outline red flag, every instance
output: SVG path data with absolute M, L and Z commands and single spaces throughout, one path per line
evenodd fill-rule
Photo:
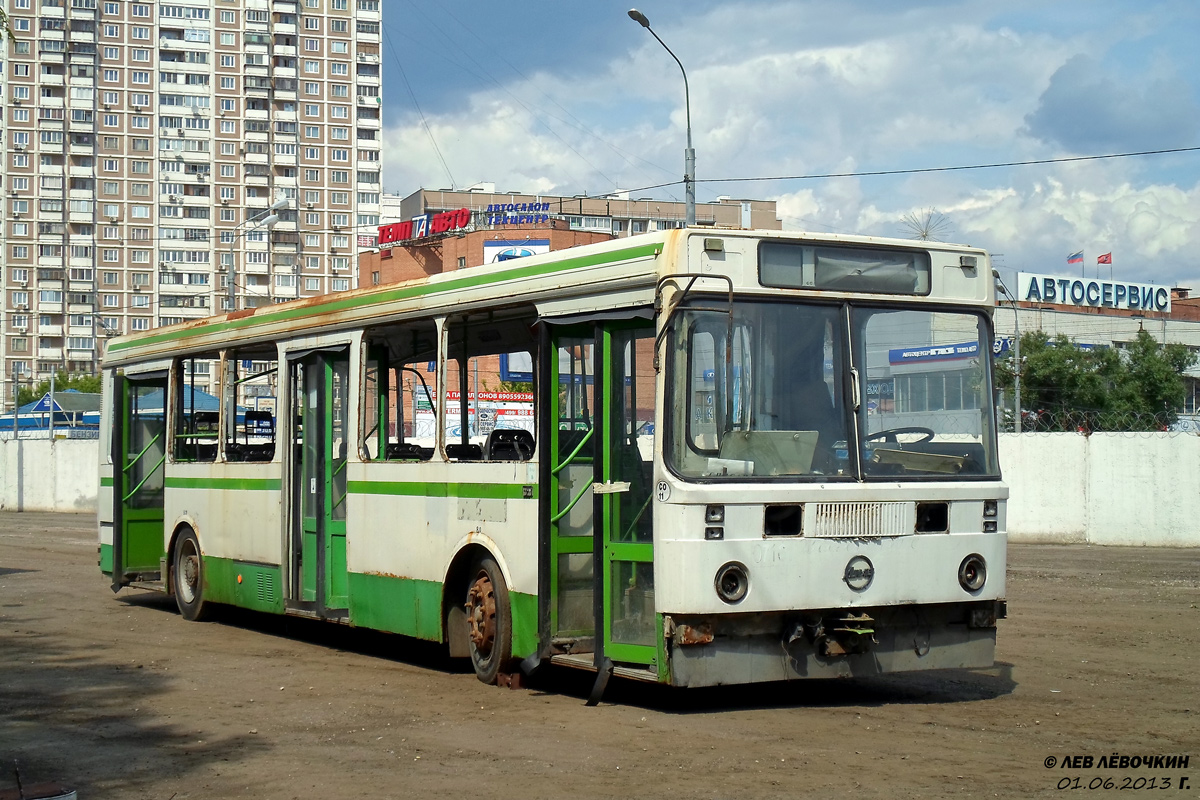
M 1097 260 L 1097 264 L 1105 264 L 1112 265 L 1112 253 L 1110 252 L 1105 254 L 1098 256 Z

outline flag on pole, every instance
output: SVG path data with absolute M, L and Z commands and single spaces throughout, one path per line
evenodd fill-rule
M 1084 260 L 1083 257 L 1083 251 L 1078 251 L 1078 252 L 1068 255 L 1067 260 L 1067 264 L 1082 264 Z
M 1105 254 L 1099 255 L 1097 259 L 1097 264 L 1105 264 L 1112 265 L 1112 253 L 1110 252 Z

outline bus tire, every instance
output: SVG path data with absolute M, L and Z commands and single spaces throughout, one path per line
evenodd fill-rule
M 201 621 L 208 616 L 211 604 L 206 604 L 203 595 L 204 576 L 202 559 L 197 537 L 191 529 L 185 529 L 176 539 L 173 555 L 172 567 L 173 593 L 181 616 L 187 621 Z
M 482 556 L 475 561 L 469 573 L 464 608 L 467 617 L 468 635 L 468 649 L 473 667 L 479 680 L 487 684 L 495 684 L 500 673 L 506 670 L 511 660 L 512 638 L 512 624 L 508 590 L 499 566 L 490 556 Z

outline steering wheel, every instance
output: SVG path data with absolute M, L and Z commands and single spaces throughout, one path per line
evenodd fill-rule
M 916 440 L 913 444 L 927 442 L 932 440 L 936 434 L 935 430 L 920 426 L 907 426 L 883 430 L 866 436 L 863 441 L 868 442 L 878 440 L 894 443 L 898 443 L 897 434 L 921 434 L 923 438 Z

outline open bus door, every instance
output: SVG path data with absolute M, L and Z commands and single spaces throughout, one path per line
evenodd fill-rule
M 543 390 L 543 404 L 550 409 L 549 490 L 545 494 L 549 504 L 550 637 L 567 661 L 588 661 L 603 673 L 615 663 L 657 670 L 659 625 L 654 608 L 652 521 L 652 425 L 654 404 L 653 327 L 648 320 L 556 328 L 551 334 L 550 378 Z
M 349 359 L 348 348 L 311 352 L 290 361 L 290 414 L 295 426 L 293 446 L 287 452 L 292 461 L 293 505 L 290 545 L 292 578 L 289 594 L 293 606 L 312 610 L 324 617 L 339 618 L 346 616 L 348 604 L 348 574 L 346 529 Z
M 167 374 L 163 373 L 135 378 L 116 376 L 114 390 L 114 426 L 112 442 L 114 523 L 112 585 L 114 592 L 131 582 L 159 580 L 164 547 L 164 479 L 167 448 Z

